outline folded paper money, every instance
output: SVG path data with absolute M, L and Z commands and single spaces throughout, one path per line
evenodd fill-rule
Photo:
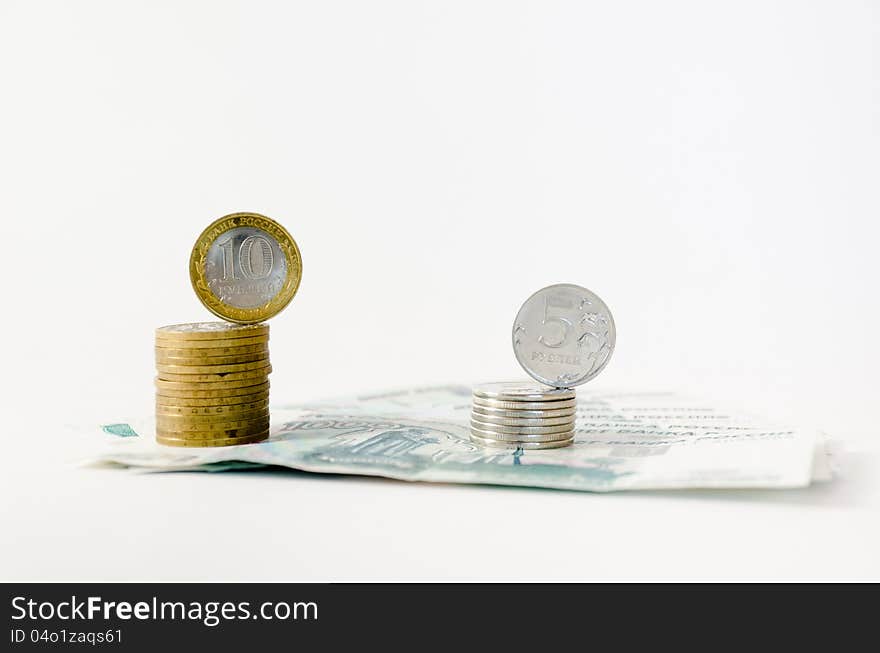
M 509 485 L 599 492 L 683 488 L 795 488 L 831 478 L 831 465 L 821 432 L 784 427 L 671 393 L 580 392 L 574 445 L 560 449 L 532 451 L 483 448 L 469 438 L 470 388 L 461 385 L 409 389 L 292 406 L 273 406 L 271 436 L 262 443 L 216 448 L 173 448 L 156 444 L 152 422 L 111 424 L 102 428 L 110 436 L 92 463 L 157 471 L 207 471 L 276 466 L 311 472 L 379 476 L 410 481 Z

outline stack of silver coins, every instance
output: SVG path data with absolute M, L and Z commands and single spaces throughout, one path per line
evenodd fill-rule
M 515 449 L 548 449 L 565 447 L 573 443 L 576 414 L 576 395 L 574 389 L 569 388 L 559 389 L 528 382 L 481 383 L 473 388 L 472 409 L 470 427 L 472 440 L 479 445 Z

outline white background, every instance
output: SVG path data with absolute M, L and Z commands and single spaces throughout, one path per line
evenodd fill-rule
M 58 580 L 633 579 L 879 579 L 880 574 L 875 410 L 880 362 L 877 258 L 880 160 L 880 8 L 870 2 L 17 2 L 0 3 L 0 198 L 2 202 L 4 413 L 0 579 Z M 241 209 L 262 212 L 282 222 L 299 242 L 305 269 L 300 292 L 286 311 L 272 321 L 273 401 L 286 403 L 391 386 L 520 378 L 508 334 L 519 304 L 534 290 L 554 282 L 575 282 L 596 291 L 611 307 L 619 329 L 616 355 L 592 386 L 682 390 L 735 401 L 773 418 L 825 430 L 849 446 L 843 477 L 831 485 L 791 492 L 649 493 L 609 496 L 493 488 L 449 487 L 282 473 L 142 476 L 76 468 L 96 439 L 67 430 L 151 413 L 153 329 L 161 324 L 210 319 L 190 288 L 186 263 L 197 233 L 218 216 Z

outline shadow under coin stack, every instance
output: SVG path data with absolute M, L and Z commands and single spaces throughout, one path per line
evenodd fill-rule
M 270 424 L 269 407 L 269 329 L 267 324 L 235 324 L 223 322 L 210 322 L 167 326 L 156 329 L 156 438 L 160 444 L 188 447 L 212 447 L 260 442 L 268 437 Z
M 576 395 L 574 389 L 558 389 L 527 382 L 510 382 L 506 383 L 488 383 L 475 386 L 473 390 L 471 421 L 471 440 L 485 446 L 515 449 L 548 449 L 565 447 L 573 443 L 576 414 Z

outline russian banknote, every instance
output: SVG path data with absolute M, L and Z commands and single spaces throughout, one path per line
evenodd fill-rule
M 470 389 L 464 385 L 407 389 L 290 406 L 273 405 L 271 437 L 263 443 L 217 448 L 173 448 L 155 444 L 151 421 L 104 425 L 105 443 L 93 463 L 159 471 L 199 470 L 214 471 L 278 465 L 303 471 L 378 476 L 410 481 L 512 485 L 599 492 L 675 488 L 792 488 L 831 478 L 822 435 L 814 430 L 781 427 L 725 408 L 669 393 L 609 392 L 579 392 L 575 443 L 568 448 L 536 451 L 488 449 L 469 441 Z

